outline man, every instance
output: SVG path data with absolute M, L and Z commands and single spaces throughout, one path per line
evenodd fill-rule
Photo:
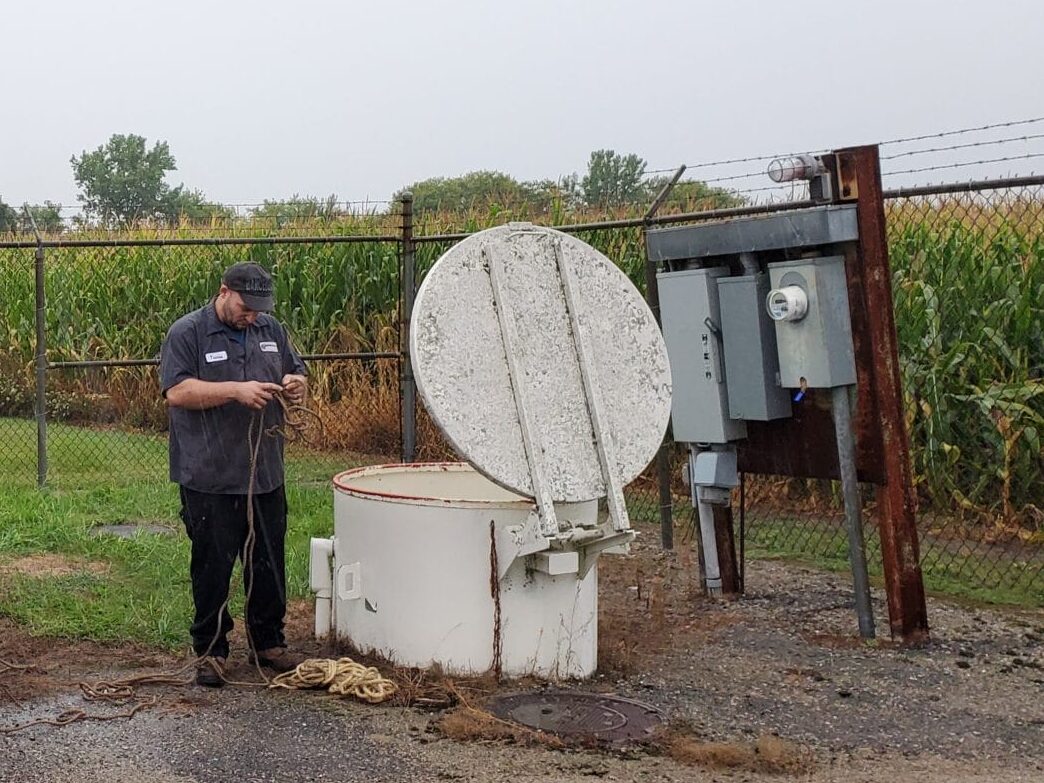
M 169 330 L 162 346 L 160 367 L 161 389 L 169 409 L 170 479 L 180 485 L 181 515 L 191 542 L 191 582 L 196 615 L 190 631 L 197 656 L 196 683 L 219 688 L 229 650 L 227 635 L 234 625 L 226 607 L 232 571 L 237 555 L 244 564 L 244 581 L 249 593 L 245 616 L 251 646 L 250 660 L 281 672 L 294 668 L 303 658 L 288 651 L 282 634 L 286 605 L 284 547 L 286 524 L 282 434 L 283 410 L 277 395 L 294 405 L 303 402 L 307 393 L 306 370 L 281 324 L 269 314 L 273 308 L 272 277 L 256 263 L 238 263 L 225 270 L 218 294 L 207 305 L 178 319 Z M 254 544 L 245 550 L 248 535 L 247 495 L 252 493 Z

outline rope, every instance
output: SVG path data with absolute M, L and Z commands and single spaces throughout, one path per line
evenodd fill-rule
M 282 435 L 287 444 L 303 441 L 312 446 L 316 446 L 321 444 L 325 430 L 324 422 L 316 411 L 304 405 L 294 404 L 289 403 L 283 393 L 276 393 L 276 399 L 283 410 L 283 424 L 274 426 L 264 432 L 268 436 Z M 319 432 L 309 435 L 308 427 L 310 423 L 316 423 Z
M 32 669 L 37 668 L 30 664 L 19 664 L 11 663 L 4 659 L 0 658 L 0 674 L 4 674 L 8 671 L 12 671 L 27 672 Z
M 109 715 L 90 714 L 81 709 L 72 709 L 64 711 L 54 718 L 38 718 L 22 724 L 17 724 L 13 726 L 0 728 L 0 734 L 11 734 L 28 728 L 35 725 L 50 725 L 58 727 L 62 727 L 81 720 L 109 721 L 120 719 L 129 719 L 142 710 L 153 706 L 158 702 L 158 698 L 154 696 L 147 699 L 136 702 L 133 707 L 126 711 Z
M 158 703 L 158 696 L 140 697 L 135 690 L 143 685 L 190 685 L 194 677 L 185 675 L 198 664 L 208 661 L 226 684 L 255 687 L 266 684 L 270 687 L 296 688 L 326 686 L 331 693 L 354 696 L 370 703 L 381 703 L 399 690 L 395 683 L 382 677 L 376 669 L 364 667 L 348 659 L 308 659 L 293 672 L 287 672 L 270 680 L 255 656 L 254 663 L 264 683 L 229 680 L 210 653 L 220 634 L 221 619 L 233 593 L 230 586 L 229 595 L 219 610 L 217 630 L 206 650 L 171 672 L 139 675 L 109 681 L 77 682 L 85 701 L 102 701 L 121 706 L 131 705 L 129 709 L 110 715 L 88 713 L 81 709 L 69 709 L 52 718 L 38 718 L 24 723 L 0 728 L 0 735 L 13 733 L 37 725 L 65 726 L 75 722 L 91 720 L 106 721 L 131 718 L 140 711 L 153 707 Z M 253 501 L 258 453 L 263 436 L 273 437 L 281 434 L 287 442 L 303 441 L 314 442 L 314 437 L 307 434 L 308 425 L 312 420 L 318 424 L 320 437 L 323 430 L 323 422 L 317 413 L 306 406 L 289 403 L 283 394 L 276 394 L 283 413 L 283 424 L 264 429 L 264 408 L 252 417 L 248 435 L 250 461 L 247 500 L 247 519 L 248 531 L 243 550 L 243 569 L 246 591 L 246 605 L 249 610 L 253 584 L 251 569 L 256 541 Z M 11 663 L 0 658 L 0 674 L 10 671 L 25 672 L 36 667 Z M 249 646 L 254 649 L 248 622 L 244 622 Z M 324 673 L 323 680 L 314 680 L 316 670 Z
M 342 696 L 351 696 L 372 704 L 378 704 L 392 697 L 398 690 L 398 684 L 384 677 L 376 668 L 362 665 L 348 657 L 336 659 L 308 659 L 297 666 L 295 670 L 278 675 L 269 684 L 269 688 L 300 689 L 325 689 L 332 694 Z
M 261 445 L 264 419 L 264 407 L 251 420 L 248 435 L 248 442 L 250 449 L 249 478 L 246 505 L 248 533 L 244 541 L 242 556 L 242 571 L 246 586 L 244 609 L 244 626 L 249 649 L 255 650 L 248 615 L 250 610 L 253 585 L 252 570 L 254 549 L 256 544 L 253 501 L 258 452 Z M 255 668 L 266 683 L 271 682 L 263 670 L 258 659 L 254 656 Z M 212 663 L 213 669 L 224 681 L 228 682 L 221 667 Z M 223 608 L 217 619 L 218 624 L 215 638 L 220 633 Z M 255 424 L 258 433 L 255 441 Z M 280 402 L 285 405 L 280 394 Z

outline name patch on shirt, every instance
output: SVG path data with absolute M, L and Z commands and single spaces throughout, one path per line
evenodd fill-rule
M 205 354 L 205 358 L 206 362 L 211 363 L 227 360 L 228 356 L 226 351 L 209 352 Z
M 262 352 L 278 352 L 278 347 L 276 342 L 272 341 L 264 341 L 259 343 L 259 346 Z

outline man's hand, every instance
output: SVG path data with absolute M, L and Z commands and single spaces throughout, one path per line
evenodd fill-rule
M 289 402 L 295 405 L 300 405 L 304 403 L 307 392 L 307 382 L 305 377 L 301 375 L 287 374 L 282 379 L 282 388 Z
M 283 391 L 283 387 L 275 383 L 251 381 L 246 381 L 238 384 L 236 390 L 236 398 L 238 402 L 252 409 L 257 410 L 263 409 L 276 393 Z

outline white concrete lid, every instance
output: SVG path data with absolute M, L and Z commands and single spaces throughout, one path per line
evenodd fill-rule
M 516 399 L 519 394 L 545 492 L 556 502 L 579 502 L 607 495 L 590 411 L 591 383 L 595 384 L 597 419 L 611 440 L 608 451 L 619 486 L 632 481 L 648 464 L 660 445 L 670 413 L 671 377 L 665 344 L 653 316 L 637 289 L 611 261 L 584 242 L 556 230 L 515 223 L 477 233 L 454 246 L 436 262 L 418 291 L 412 319 L 411 358 L 420 394 L 428 411 L 456 451 L 490 479 L 508 489 L 530 497 L 536 494 Z M 568 270 L 584 349 L 577 348 L 559 260 Z M 585 385 L 579 355 L 587 354 L 589 384 Z M 502 329 L 495 297 L 499 299 L 506 322 Z M 497 271 L 491 279 L 491 258 Z M 512 365 L 517 388 L 512 387 Z
M 358 497 L 385 502 L 464 508 L 533 508 L 533 502 L 490 481 L 468 463 L 455 462 L 370 465 L 344 471 L 332 477 L 335 490 Z

